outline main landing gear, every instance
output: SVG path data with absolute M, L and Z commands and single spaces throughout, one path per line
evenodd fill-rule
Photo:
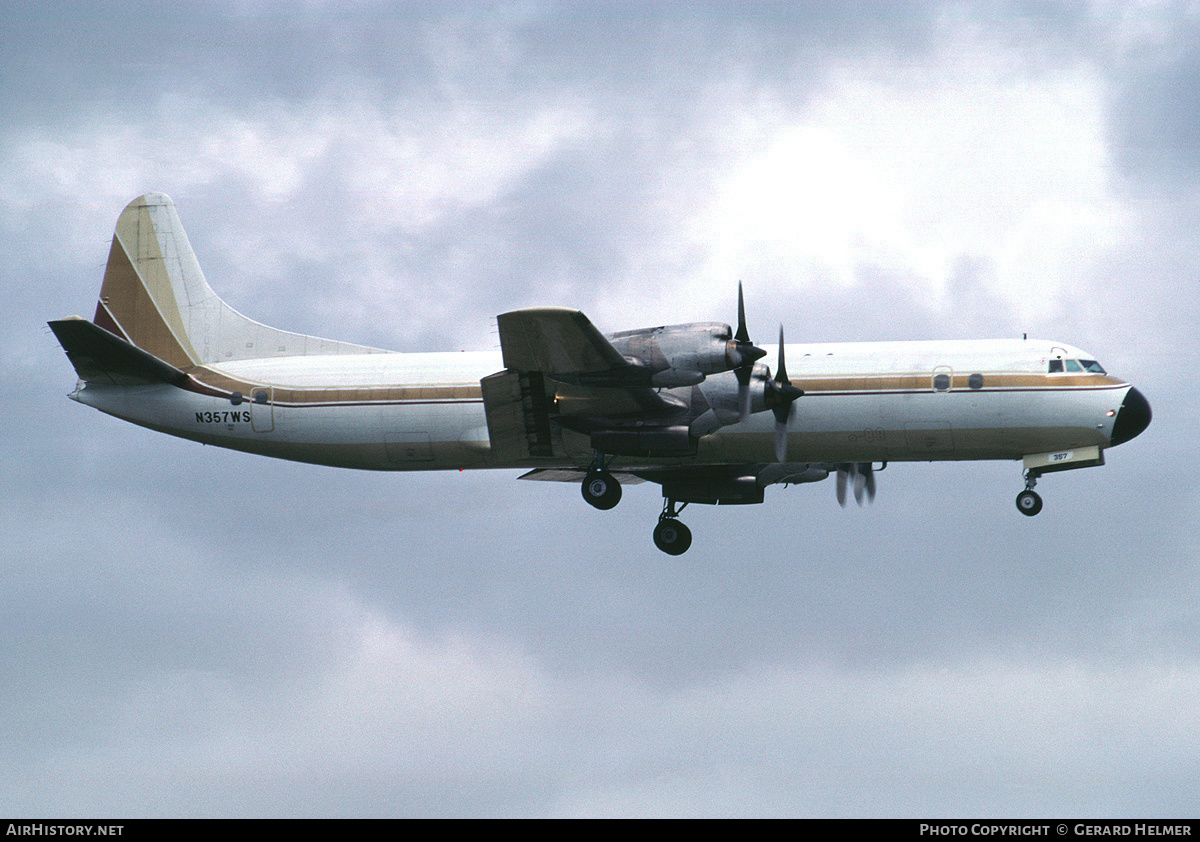
M 692 542 L 692 535 L 690 529 L 677 519 L 677 514 L 687 506 L 687 502 L 676 508 L 675 501 L 668 498 L 664 503 L 664 508 L 653 531 L 653 539 L 656 546 L 662 551 L 671 555 L 681 555 L 688 550 Z
M 692 542 L 691 530 L 677 519 L 678 514 L 688 504 L 677 505 L 677 501 L 667 498 L 664 503 L 663 510 L 653 531 L 653 541 L 660 550 L 671 555 L 680 555 L 688 550 Z M 620 484 L 606 468 L 603 458 L 598 456 L 589 468 L 581 486 L 582 498 L 590 505 L 601 510 L 609 510 L 616 506 L 621 498 L 622 492 Z
M 1016 506 L 1021 513 L 1027 516 L 1035 516 L 1042 510 L 1043 504 L 1042 498 L 1033 490 L 1039 476 L 1037 472 L 1030 470 L 1025 473 L 1026 485 L 1025 489 L 1016 496 Z
M 593 469 L 589 471 L 582 484 L 582 493 L 583 499 L 596 508 L 602 510 L 609 510 L 616 506 L 621 498 L 622 492 L 620 484 L 610 473 L 604 470 Z

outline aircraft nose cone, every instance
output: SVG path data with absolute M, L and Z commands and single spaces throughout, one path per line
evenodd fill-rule
M 1118 412 L 1114 425 L 1111 437 L 1111 444 L 1116 445 L 1126 442 L 1137 436 L 1147 428 L 1151 420 L 1152 415 L 1149 403 L 1138 389 L 1131 387 L 1127 392 L 1121 407 Z

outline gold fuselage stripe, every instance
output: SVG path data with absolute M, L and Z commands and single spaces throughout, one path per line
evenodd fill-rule
M 207 366 L 197 366 L 188 370 L 191 391 L 215 397 L 230 398 L 236 391 L 250 401 L 255 390 L 271 389 L 271 403 L 277 406 L 351 406 L 395 404 L 482 403 L 482 390 L 479 383 L 297 387 L 239 379 Z M 984 373 L 981 388 L 970 388 L 967 375 L 953 375 L 949 389 L 935 389 L 930 374 L 843 375 L 797 379 L 791 381 L 811 397 L 900 395 L 907 394 L 977 394 L 1060 391 L 1092 391 L 1127 387 L 1129 383 L 1108 375 L 1088 374 L 1045 374 L 1000 372 Z

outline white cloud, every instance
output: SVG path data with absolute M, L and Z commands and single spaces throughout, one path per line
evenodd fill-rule
M 1001 297 L 1025 323 L 1049 319 L 1094 287 L 1096 268 L 1134 236 L 1129 216 L 1115 193 L 1107 145 L 1106 83 L 1098 67 L 1079 62 L 1034 73 L 1020 72 L 1018 49 L 977 39 L 951 38 L 937 53 L 898 68 L 848 60 L 801 111 L 777 102 L 754 113 L 740 130 L 747 139 L 696 230 L 713 236 L 711 273 L 728 276 L 751 267 L 804 284 L 849 288 L 862 283 L 861 267 L 874 266 L 903 277 L 919 300 L 943 310 L 962 306 L 949 298 L 955 268 L 964 258 L 989 266 L 983 293 Z

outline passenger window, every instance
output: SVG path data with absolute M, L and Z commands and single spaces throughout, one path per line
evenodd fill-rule
M 934 375 L 933 384 L 936 391 L 947 391 L 950 387 L 950 379 L 949 375 L 942 373 Z

